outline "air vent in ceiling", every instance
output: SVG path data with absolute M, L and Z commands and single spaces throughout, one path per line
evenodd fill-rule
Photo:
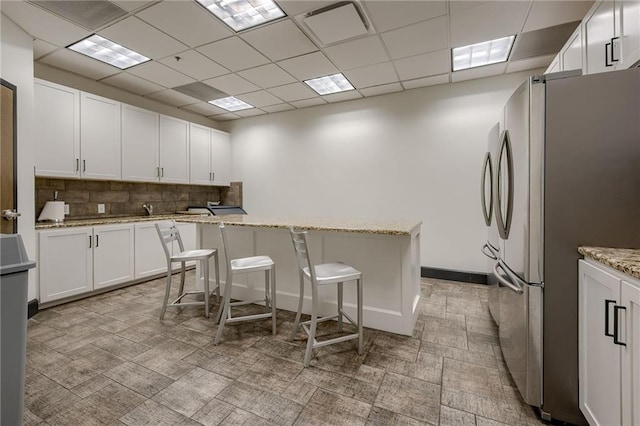
M 100 0 L 93 0 L 87 1 L 79 0 L 75 1 L 59 0 L 30 0 L 30 3 L 34 4 L 81 26 L 90 30 L 94 31 L 126 15 L 126 11 L 112 3 L 108 1 Z
M 229 95 L 223 92 L 204 83 L 200 82 L 196 82 L 172 88 L 179 92 L 192 97 L 206 102 L 217 99 L 228 97 Z
M 372 34 L 373 30 L 361 7 L 356 2 L 350 1 L 342 1 L 295 17 L 311 38 L 322 46 L 327 46 L 353 39 Z
M 516 43 L 510 56 L 510 60 L 516 60 L 551 54 L 556 54 L 563 46 L 576 28 L 581 23 L 578 21 L 568 23 L 545 28 L 539 30 L 522 33 L 518 36 Z

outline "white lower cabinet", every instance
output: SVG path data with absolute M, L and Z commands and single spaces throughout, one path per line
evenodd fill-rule
M 122 225 L 107 225 L 93 228 L 93 266 L 94 290 L 134 280 L 134 229 L 133 224 L 126 224 Z
M 580 260 L 579 266 L 579 397 L 581 410 L 590 425 L 640 425 L 640 281 L 605 266 L 588 260 Z
M 156 275 L 167 271 L 167 267 L 166 256 L 161 244 L 159 237 L 155 228 L 155 222 L 134 223 L 135 235 L 135 279 L 140 279 Z

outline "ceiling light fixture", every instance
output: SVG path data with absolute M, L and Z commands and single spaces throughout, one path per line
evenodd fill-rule
M 342 73 L 339 73 L 331 75 L 303 81 L 320 95 L 324 95 L 346 91 L 353 90 L 355 89 Z
M 270 0 L 196 0 L 227 25 L 237 32 L 280 18 L 286 15 L 274 1 Z
M 116 67 L 123 70 L 151 60 L 147 57 L 111 41 L 96 34 L 95 34 L 66 47 L 72 50 Z
M 255 107 L 238 99 L 233 96 L 207 101 L 209 103 L 224 109 L 228 111 L 238 111 L 253 108 Z
M 503 62 L 507 61 L 516 35 L 511 36 L 452 49 L 452 70 L 457 71 L 487 65 Z

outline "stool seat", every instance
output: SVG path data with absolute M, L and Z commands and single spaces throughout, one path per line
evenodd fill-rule
M 325 264 L 314 265 L 314 269 L 316 277 L 316 281 L 318 285 L 329 284 L 358 279 L 361 277 L 361 272 L 354 268 L 343 263 L 325 263 Z M 303 270 L 304 274 L 307 279 L 311 278 L 310 272 L 308 267 L 304 267 Z
M 250 257 L 235 259 L 231 260 L 231 266 L 234 272 L 243 272 L 256 271 L 267 270 L 274 266 L 274 262 L 270 257 L 266 256 L 254 256 Z
M 183 252 L 178 253 L 171 256 L 171 261 L 175 262 L 203 260 L 203 259 L 211 257 L 216 251 L 216 249 L 199 249 L 195 250 L 187 250 Z

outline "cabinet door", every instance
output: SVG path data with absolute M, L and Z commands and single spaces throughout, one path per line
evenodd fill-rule
M 159 114 L 154 112 L 128 105 L 122 105 L 122 180 L 134 181 L 158 182 L 159 178 Z
M 620 37 L 621 43 L 621 57 L 617 68 L 628 68 L 632 66 L 640 60 L 640 0 L 626 0 L 615 3 L 619 5 L 619 17 L 620 27 L 616 33 Z
M 167 263 L 165 253 L 162 247 L 162 243 L 155 228 L 155 222 L 134 223 L 135 243 L 135 279 L 150 277 L 167 271 Z
M 625 315 L 625 319 L 622 323 L 624 332 L 622 340 L 627 345 L 622 348 L 622 389 L 623 425 L 640 425 L 640 283 L 633 285 L 622 280 L 621 295 L 621 305 L 626 308 Z
M 93 254 L 94 276 L 94 289 L 97 289 L 134 280 L 134 229 L 133 224 L 127 224 L 125 225 L 113 225 L 94 227 L 94 249 Z
M 92 250 L 93 240 L 91 228 L 69 228 L 69 229 L 49 231 L 39 231 L 38 240 L 38 263 L 40 294 L 40 302 L 44 303 L 59 299 L 92 291 L 93 287 L 92 277 L 93 279 Z
M 35 159 L 35 172 L 36 176 L 61 177 L 79 177 L 80 141 L 80 91 L 41 80 L 36 80 L 34 86 L 34 119 Z
M 112 180 L 121 178 L 121 107 L 119 102 L 83 92 L 81 96 L 81 116 L 80 125 L 81 155 L 81 176 L 86 178 Z
M 182 120 L 162 115 L 160 117 L 160 181 L 170 183 L 189 183 L 189 122 Z
M 548 74 L 561 71 L 560 64 L 560 58 L 559 53 L 552 61 L 548 67 L 545 71 L 544 74 Z
M 602 1 L 595 4 L 591 11 L 584 20 L 584 36 L 586 60 L 586 70 L 585 74 L 591 74 L 614 70 L 616 65 L 611 65 L 611 45 L 607 46 L 611 41 L 614 36 L 614 1 Z
M 580 69 L 583 67 L 582 59 L 582 34 L 581 25 L 579 25 L 563 48 L 560 54 L 562 63 L 562 70 L 565 71 Z
M 213 184 L 221 186 L 229 186 L 231 177 L 231 149 L 230 136 L 228 133 L 212 129 L 211 130 L 211 159 L 213 178 Z
M 211 168 L 211 132 L 210 128 L 191 123 L 190 124 L 190 183 L 195 184 L 200 184 L 211 185 L 212 181 Z
M 590 425 L 621 425 L 621 381 L 620 346 L 614 344 L 612 338 L 604 333 L 613 334 L 613 305 L 619 304 L 620 288 L 620 280 L 616 277 L 582 260 L 579 263 L 579 371 L 580 377 L 579 390 L 580 408 Z M 607 331 L 605 325 L 609 326 Z

